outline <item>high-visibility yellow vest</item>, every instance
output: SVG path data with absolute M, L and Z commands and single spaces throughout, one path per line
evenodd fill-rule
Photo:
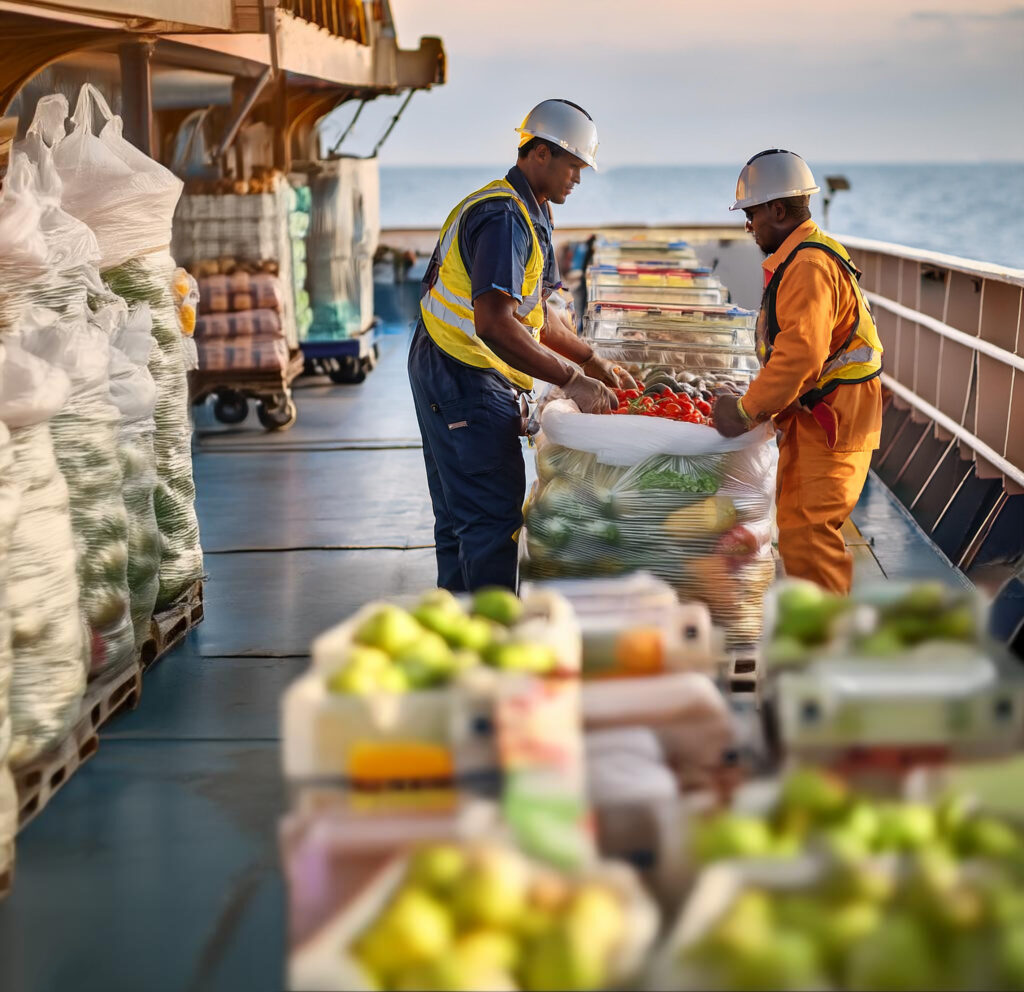
M 439 265 L 430 288 L 420 300 L 420 311 L 425 328 L 436 345 L 454 359 L 472 367 L 494 369 L 516 386 L 529 392 L 534 379 L 504 362 L 477 336 L 473 312 L 471 275 L 459 247 L 459 227 L 468 210 L 484 200 L 506 197 L 511 198 L 522 211 L 532 238 L 532 249 L 524 271 L 523 284 L 518 295 L 523 299 L 514 313 L 538 341 L 544 321 L 542 298 L 544 257 L 527 208 L 510 182 L 500 178 L 467 197 L 452 210 L 440 231 L 438 256 Z
M 778 287 L 785 271 L 800 250 L 812 248 L 826 252 L 838 262 L 850 279 L 858 303 L 858 315 L 849 334 L 840 347 L 828 356 L 818 379 L 813 388 L 800 397 L 801 404 L 810 408 L 839 386 L 865 382 L 880 375 L 882 370 L 881 358 L 883 350 L 869 306 L 859 285 L 860 272 L 854 265 L 845 246 L 816 229 L 797 247 L 775 272 L 765 289 L 762 304 L 762 315 L 767 342 L 766 361 L 780 328 L 776 310 Z

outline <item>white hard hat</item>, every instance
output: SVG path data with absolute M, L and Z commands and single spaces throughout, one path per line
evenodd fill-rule
M 729 210 L 741 210 L 778 199 L 818 192 L 820 188 L 816 183 L 809 167 L 800 155 L 778 148 L 763 151 L 749 159 L 739 175 L 736 190 L 736 200 Z
M 560 99 L 544 100 L 531 110 L 522 123 L 516 130 L 521 136 L 520 147 L 533 138 L 541 138 L 552 142 L 580 159 L 593 169 L 597 170 L 596 157 L 598 138 L 595 124 L 589 114 L 576 104 Z

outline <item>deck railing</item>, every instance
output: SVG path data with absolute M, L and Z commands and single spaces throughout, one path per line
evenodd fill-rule
M 909 407 L 934 422 L 938 438 L 958 441 L 962 453 L 974 461 L 978 478 L 1001 478 L 1008 494 L 1024 493 L 1024 331 L 1021 314 L 1024 303 L 1024 271 L 852 237 L 843 239 L 863 272 L 862 284 L 873 310 L 885 351 L 884 382 L 900 407 Z

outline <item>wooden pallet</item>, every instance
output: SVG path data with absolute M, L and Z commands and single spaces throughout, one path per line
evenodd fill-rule
M 183 640 L 189 630 L 201 622 L 204 616 L 203 593 L 203 583 L 201 579 L 192 585 L 178 600 L 152 617 L 149 636 L 141 648 L 140 661 L 143 671 L 147 670 L 157 661 Z
M 47 804 L 53 796 L 78 768 L 95 753 L 99 745 L 98 730 L 119 712 L 135 708 L 141 695 L 142 669 L 136 665 L 115 679 L 101 680 L 90 684 L 82 701 L 78 719 L 64 739 L 28 764 L 12 770 L 18 794 L 19 816 L 19 830 L 31 821 Z

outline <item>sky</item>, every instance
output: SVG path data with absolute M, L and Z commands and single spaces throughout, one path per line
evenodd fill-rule
M 600 136 L 599 161 L 605 167 L 630 164 L 721 164 L 741 162 L 765 146 L 787 147 L 812 160 L 838 162 L 1024 161 L 1024 5 L 986 0 L 864 0 L 841 4 L 818 0 L 702 0 L 521 0 L 505 5 L 490 0 L 390 0 L 401 47 L 415 48 L 421 35 L 441 36 L 448 56 L 448 83 L 414 97 L 381 156 L 382 165 L 470 165 L 504 163 L 515 150 L 515 129 L 532 105 L 548 97 L 565 97 L 585 107 L 596 120 Z M 364 111 L 352 141 L 371 146 L 395 108 L 393 99 L 380 100 Z

